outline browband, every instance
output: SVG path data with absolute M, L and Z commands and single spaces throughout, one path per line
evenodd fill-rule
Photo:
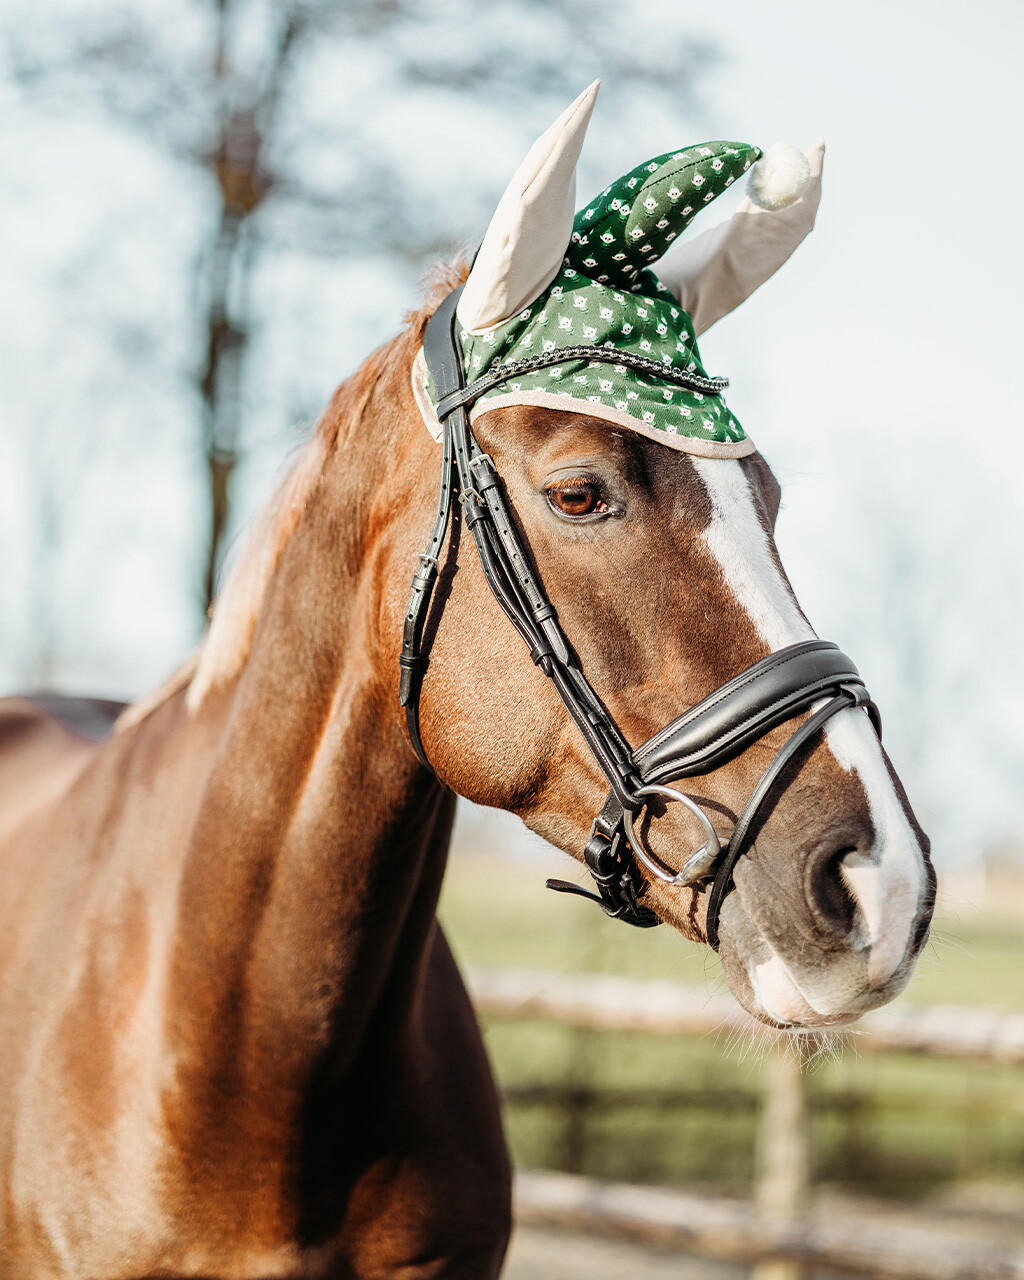
M 548 880 L 548 887 L 595 900 L 607 914 L 639 927 L 652 927 L 661 921 L 640 899 L 646 886 L 638 867 L 669 885 L 695 885 L 712 877 L 706 923 L 707 942 L 717 950 L 720 910 L 732 883 L 736 862 L 748 845 L 783 770 L 841 709 L 865 707 L 879 733 L 878 713 L 853 663 L 832 643 L 813 639 L 786 647 L 744 670 L 633 751 L 578 665 L 511 519 L 493 460 L 479 448 L 469 425 L 468 409 L 489 390 L 531 369 L 578 359 L 615 362 L 715 395 L 728 383 L 671 369 L 641 357 L 603 347 L 567 347 L 497 366 L 467 387 L 455 313 L 462 286 L 446 297 L 426 326 L 422 349 L 438 400 L 437 412 L 443 428 L 441 483 L 433 531 L 414 578 L 404 625 L 399 700 L 405 711 L 410 740 L 419 759 L 430 767 L 420 736 L 418 706 L 427 660 L 422 648 L 423 633 L 456 493 L 475 542 L 487 584 L 537 664 L 552 681 L 609 783 L 610 793 L 586 843 L 583 856 L 597 886 L 596 894 L 567 881 Z M 724 849 L 709 819 L 692 799 L 665 783 L 706 774 L 731 760 L 779 725 L 806 711 L 812 712 L 780 749 L 754 789 Z M 684 804 L 701 823 L 707 839 L 678 872 L 665 866 L 644 845 L 633 825 L 645 805 L 655 797 Z
M 582 344 L 560 347 L 518 360 L 500 363 L 469 385 L 449 392 L 439 398 L 436 411 L 440 421 L 458 407 L 469 407 L 490 390 L 515 378 L 555 365 L 580 360 L 595 364 L 606 363 L 626 367 L 686 389 L 719 396 L 730 385 L 727 378 L 707 377 L 674 367 L 638 354 L 613 348 Z M 429 359 L 425 354 L 429 370 Z

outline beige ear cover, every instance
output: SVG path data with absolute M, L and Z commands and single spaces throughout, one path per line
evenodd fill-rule
M 729 220 L 688 242 L 684 241 L 658 264 L 657 275 L 692 318 L 697 336 L 739 305 L 782 266 L 813 227 L 820 199 L 824 145 L 821 141 L 806 152 L 806 168 L 792 164 L 794 148 L 772 147 L 753 169 L 751 182 L 755 192 L 772 191 L 771 207 L 763 207 L 748 196 Z M 781 203 L 778 194 L 778 167 L 758 174 L 765 161 L 773 162 L 773 152 L 787 169 L 800 174 L 801 188 L 787 203 Z
M 600 84 L 595 80 L 534 143 L 500 200 L 482 242 L 458 306 L 458 319 L 465 328 L 479 334 L 500 324 L 532 302 L 551 283 L 561 265 L 572 231 L 575 208 L 576 166 Z

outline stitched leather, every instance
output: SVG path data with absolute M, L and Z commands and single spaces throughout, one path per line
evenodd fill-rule
M 747 669 L 659 732 L 635 752 L 635 761 L 645 783 L 699 775 L 719 767 L 829 690 L 845 682 L 861 683 L 857 668 L 833 643 L 809 640 L 777 652 Z
M 413 749 L 429 768 L 419 731 L 418 700 L 427 660 L 422 648 L 424 625 L 437 576 L 438 558 L 446 537 L 452 506 L 457 493 L 491 593 L 528 647 L 534 661 L 551 680 L 612 788 L 586 843 L 583 857 L 595 883 L 596 894 L 564 881 L 548 881 L 549 887 L 590 898 L 609 915 L 641 928 L 659 924 L 659 917 L 640 901 L 647 884 L 625 836 L 624 811 L 635 813 L 645 803 L 642 786 L 704 774 L 733 758 L 781 724 L 826 697 L 830 700 L 797 729 L 776 755 L 752 793 L 717 864 L 694 874 L 712 876 L 707 923 L 708 942 L 718 946 L 718 916 L 733 882 L 733 871 L 768 803 L 784 767 L 833 715 L 848 707 L 865 706 L 879 730 L 877 713 L 854 665 L 833 643 L 811 640 L 787 647 L 752 665 L 659 731 L 634 753 L 576 661 L 515 528 L 493 460 L 480 449 L 470 428 L 468 410 L 484 391 L 515 375 L 518 365 L 501 366 L 467 388 L 455 314 L 461 288 L 448 296 L 428 323 L 422 348 L 438 394 L 444 441 L 440 493 L 431 540 L 415 574 L 403 632 L 400 693 Z M 647 853 L 645 867 L 673 884 L 686 882 Z
M 735 865 L 748 846 L 755 823 L 761 814 L 781 773 L 798 752 L 824 729 L 829 719 L 838 712 L 858 704 L 858 692 L 844 689 L 810 717 L 789 739 L 772 760 L 754 789 L 736 823 L 725 854 L 716 869 L 709 897 L 705 929 L 707 942 L 717 951 L 719 944 L 719 925 L 721 909 L 726 895 L 733 886 Z
M 446 432 L 444 437 L 439 497 L 432 534 L 426 551 L 420 555 L 420 563 L 412 581 L 410 602 L 407 608 L 403 631 L 403 644 L 399 660 L 400 668 L 399 705 L 405 709 L 407 728 L 414 751 L 424 765 L 430 767 L 419 730 L 419 697 L 427 665 L 427 656 L 422 650 L 423 631 L 438 572 L 438 558 L 449 528 L 455 474 L 451 432 Z M 435 368 L 434 375 L 441 385 L 447 387 L 461 385 L 461 372 L 435 331 L 431 335 L 429 327 L 424 339 L 424 350 L 430 342 Z M 437 312 L 453 316 L 462 290 L 462 285 L 443 301 Z
M 833 643 L 814 640 L 790 646 L 751 666 L 653 737 L 633 757 L 645 785 L 704 774 L 737 755 L 776 726 L 810 708 L 826 696 L 829 701 L 794 732 L 774 757 L 752 792 L 714 869 L 705 928 L 708 943 L 716 950 L 719 944 L 719 917 L 724 900 L 733 884 L 734 870 L 786 764 L 842 709 L 865 706 L 880 733 L 876 711 L 854 665 Z M 587 847 L 601 834 L 611 850 L 623 816 L 617 796 L 610 792 Z

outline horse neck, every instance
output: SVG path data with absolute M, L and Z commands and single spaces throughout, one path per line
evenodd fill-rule
M 408 364 L 401 351 L 379 362 L 367 395 L 341 394 L 330 411 L 340 420 L 320 429 L 333 440 L 320 476 L 268 582 L 244 667 L 231 686 L 210 692 L 196 714 L 212 716 L 222 725 L 183 874 L 174 979 L 182 1044 L 196 1046 L 196 1069 L 206 1076 L 240 1068 L 260 1081 L 296 1085 L 319 1055 L 352 1052 L 388 983 L 391 1012 L 408 1005 L 431 931 L 453 814 L 453 798 L 418 764 L 409 747 L 395 703 L 396 674 L 383 664 L 377 639 L 379 571 L 395 536 L 372 494 L 386 481 L 396 438 L 410 432 L 400 379 Z

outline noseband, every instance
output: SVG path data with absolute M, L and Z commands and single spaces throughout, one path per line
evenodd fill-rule
M 427 663 L 421 640 L 456 495 L 472 532 L 487 584 L 542 672 L 550 678 L 611 787 L 584 848 L 584 858 L 596 884 L 596 894 L 566 881 L 548 880 L 548 887 L 592 899 L 610 916 L 642 928 L 661 923 L 656 914 L 638 901 L 646 886 L 644 874 L 672 886 L 688 886 L 711 880 L 705 933 L 709 944 L 718 949 L 720 908 L 733 883 L 734 869 L 784 769 L 839 710 L 864 706 L 879 733 L 878 713 L 853 663 L 832 643 L 814 640 L 787 646 L 746 669 L 633 750 L 582 672 L 512 522 L 493 460 L 478 447 L 469 423 L 469 408 L 487 391 L 538 367 L 571 360 L 608 361 L 633 367 L 694 390 L 717 396 L 727 381 L 700 377 L 610 347 L 563 347 L 524 360 L 501 363 L 467 387 L 455 316 L 461 286 L 446 297 L 427 325 L 422 346 L 439 401 L 436 411 L 443 427 L 441 484 L 436 518 L 429 545 L 421 555 L 404 624 L 399 702 L 405 709 L 410 740 L 419 758 L 429 767 L 419 731 L 418 703 Z M 809 709 L 812 713 L 779 750 L 751 794 L 724 848 L 703 809 L 670 782 L 704 775 L 734 759 L 777 726 Z M 705 840 L 677 872 L 664 865 L 644 844 L 636 828 L 641 811 L 653 800 L 683 804 L 701 824 Z

